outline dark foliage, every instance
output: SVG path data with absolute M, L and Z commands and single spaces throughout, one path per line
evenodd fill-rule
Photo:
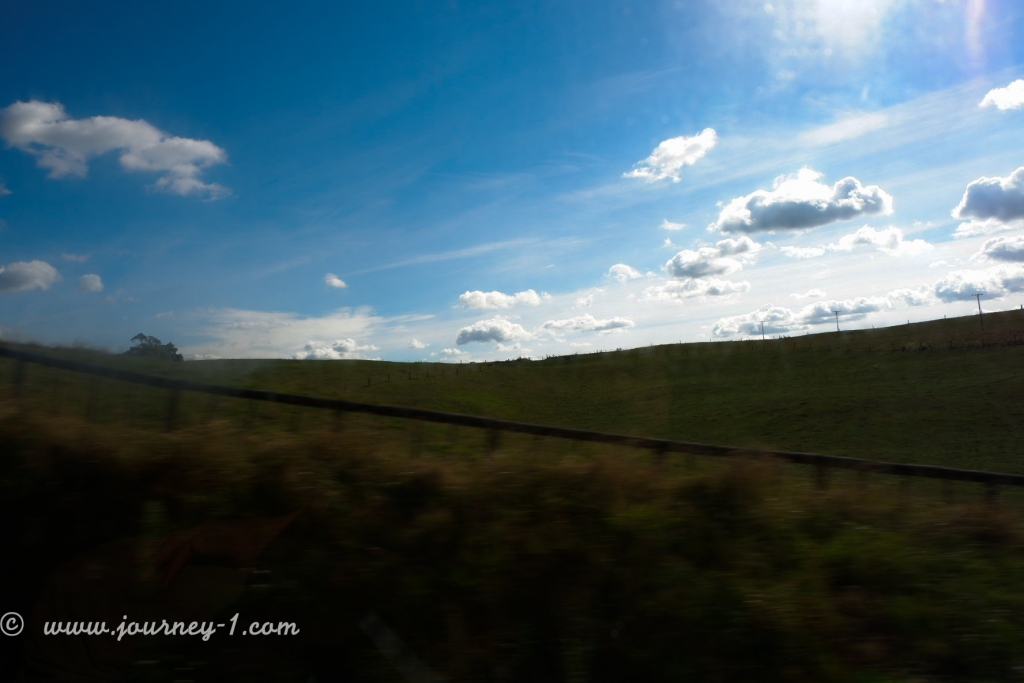
M 172 343 L 163 344 L 158 338 L 139 333 L 131 340 L 135 344 L 122 355 L 152 358 L 157 358 L 174 361 L 183 361 L 183 357 Z

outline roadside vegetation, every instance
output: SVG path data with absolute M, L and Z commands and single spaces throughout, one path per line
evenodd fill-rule
M 297 623 L 300 637 L 149 643 L 124 669 L 139 681 L 190 680 L 401 681 L 402 673 L 358 626 L 370 614 L 376 614 L 432 672 L 445 681 L 1017 681 L 1024 673 L 1024 510 L 1016 491 L 988 503 L 978 488 L 837 473 L 819 490 L 810 469 L 768 461 L 656 457 L 644 451 L 507 435 L 491 456 L 480 431 L 356 415 L 344 416 L 202 396 L 181 396 L 175 429 L 165 430 L 166 393 L 29 366 L 19 393 L 0 385 L 0 507 L 4 602 L 27 613 L 52 572 L 71 555 L 118 538 L 138 539 L 140 547 L 211 519 L 248 519 L 302 512 L 256 561 L 259 576 L 223 614 Z M 534 361 L 452 366 L 365 362 L 217 361 L 172 363 L 64 349 L 51 353 L 201 381 L 644 435 L 1021 472 L 1021 334 L 1024 313 L 987 314 L 988 347 L 968 335 L 971 318 L 880 330 L 766 341 L 672 346 Z M 9 383 L 14 365 L 4 361 L 0 383 Z

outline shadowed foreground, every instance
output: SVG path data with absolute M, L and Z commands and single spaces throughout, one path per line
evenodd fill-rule
M 251 433 L 217 421 L 166 434 L 20 412 L 11 402 L 0 404 L 3 604 L 29 615 L 60 566 L 111 541 L 157 545 L 174 533 L 214 519 L 241 520 L 302 512 L 245 568 L 215 548 L 236 544 L 230 534 L 187 560 L 181 577 L 190 572 L 244 572 L 242 589 L 214 608 L 219 620 L 294 622 L 302 632 L 290 637 L 139 639 L 108 680 L 281 681 L 401 681 L 400 666 L 359 627 L 373 614 L 429 672 L 444 680 L 519 681 L 767 681 L 1006 680 L 1018 675 L 1024 660 L 1024 525 L 1011 495 L 1004 504 L 986 505 L 975 487 L 956 488 L 953 505 L 922 485 L 903 492 L 889 478 L 871 478 L 862 489 L 855 478 L 836 475 L 829 490 L 817 491 L 806 469 L 759 462 L 674 461 L 658 466 L 646 452 L 510 438 L 494 457 L 483 458 L 481 435 L 471 430 L 440 431 L 412 456 L 407 435 L 385 420 L 351 417 L 341 432 Z M 6 640 L 5 647 L 24 647 L 24 636 Z

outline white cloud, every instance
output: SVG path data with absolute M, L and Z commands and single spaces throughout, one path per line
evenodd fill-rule
M 36 101 L 23 102 L 19 101 L 0 111 L 0 135 L 10 146 L 36 156 L 38 166 L 49 169 L 49 177 L 86 176 L 88 159 L 116 150 L 120 153 L 119 162 L 126 171 L 148 171 L 162 174 L 154 185 L 157 189 L 181 195 L 195 194 L 213 199 L 225 196 L 230 192 L 219 184 L 202 182 L 198 176 L 208 167 L 226 162 L 226 152 L 209 141 L 172 136 L 143 120 L 132 120 L 107 116 L 97 116 L 81 119 L 70 119 L 62 104 Z
M 367 359 L 362 352 L 379 350 L 377 346 L 371 344 L 361 345 L 351 338 L 347 338 L 330 343 L 319 341 L 311 341 L 306 343 L 302 350 L 294 354 L 293 358 L 297 360 L 330 360 L 353 359 Z
M 963 223 L 959 224 L 952 236 L 956 239 L 960 239 L 990 234 L 1012 230 L 1024 227 L 1024 219 L 1009 222 L 1005 222 L 997 219 L 990 219 L 986 220 L 970 220 Z
M 903 232 L 900 228 L 892 227 L 878 230 L 869 226 L 864 226 L 855 232 L 842 236 L 837 243 L 829 244 L 826 248 L 831 251 L 851 251 L 858 246 L 865 245 L 870 246 L 889 255 L 919 255 L 934 248 L 932 244 L 920 239 L 906 240 Z
M 422 349 L 427 347 L 430 343 L 423 342 L 415 338 L 413 338 L 408 345 L 409 348 L 416 349 Z
M 847 177 L 830 186 L 817 181 L 824 175 L 804 167 L 794 175 L 776 177 L 772 191 L 758 190 L 748 195 L 736 198 L 723 207 L 717 220 L 708 227 L 709 232 L 717 230 L 726 233 L 740 233 L 773 232 L 777 230 L 802 230 L 870 214 L 888 214 L 892 212 L 892 197 L 877 186 L 863 186 L 857 178 Z
M 452 356 L 461 355 L 465 352 L 456 348 L 446 348 L 441 351 L 441 355 L 446 356 Z
M 79 263 L 83 263 L 87 261 L 91 256 L 87 254 L 82 254 L 62 253 L 61 258 L 66 261 Z
M 637 164 L 633 171 L 624 173 L 622 177 L 642 178 L 650 182 L 666 179 L 670 179 L 674 182 L 680 182 L 679 172 L 684 166 L 694 164 L 716 145 L 717 135 L 713 129 L 707 128 L 697 135 L 689 137 L 682 136 L 666 140 L 660 143 L 650 156 Z
M 535 291 L 530 289 L 525 291 L 512 294 L 507 294 L 497 291 L 488 292 L 478 291 L 468 291 L 459 296 L 459 304 L 470 309 L 507 309 L 518 305 L 537 306 L 552 297 L 546 293 L 539 294 Z
M 491 319 L 479 321 L 459 330 L 456 342 L 458 346 L 473 342 L 485 343 L 490 342 L 505 342 L 529 339 L 533 336 L 520 325 L 503 318 L 497 317 Z
M 191 335 L 206 340 L 182 348 L 182 354 L 212 354 L 226 358 L 290 358 L 310 340 L 370 339 L 377 329 L 387 321 L 372 314 L 369 308 L 351 309 L 344 308 L 321 316 L 302 317 L 296 313 L 237 309 L 203 309 L 182 317 L 180 325 L 187 328 Z M 322 346 L 333 346 L 324 341 Z
M 12 193 L 6 186 L 3 180 L 0 180 L 0 196 L 4 196 L 8 195 Z
M 600 332 L 623 331 L 634 326 L 634 321 L 625 318 L 617 317 L 601 320 L 590 314 L 583 315 L 559 320 L 550 320 L 544 323 L 541 327 L 546 330 L 554 333 L 575 332 Z
M 662 229 L 672 231 L 677 231 L 685 229 L 687 226 L 687 224 L 668 221 L 667 219 L 663 219 L 663 221 L 659 227 Z
M 716 337 L 728 337 L 738 335 L 758 335 L 762 333 L 761 322 L 765 334 L 779 334 L 808 329 L 813 325 L 835 321 L 835 311 L 839 312 L 840 322 L 864 319 L 869 314 L 892 309 L 898 306 L 919 306 L 934 303 L 935 299 L 929 286 L 923 286 L 916 289 L 906 289 L 894 290 L 881 297 L 857 297 L 852 299 L 823 301 L 809 304 L 797 311 L 788 308 L 767 304 L 752 312 L 720 319 L 713 325 L 712 334 Z
M 723 257 L 719 249 L 710 247 L 703 247 L 696 250 L 683 250 L 676 254 L 664 265 L 664 269 L 672 276 L 676 278 L 700 278 L 721 275 L 728 275 L 742 270 L 743 264 L 735 258 Z
M 791 258 L 806 259 L 819 257 L 828 252 L 851 251 L 860 246 L 869 246 L 888 255 L 899 256 L 914 256 L 922 254 L 934 248 L 932 244 L 920 239 L 910 240 L 905 239 L 902 229 L 895 227 L 890 227 L 879 230 L 869 226 L 864 226 L 855 232 L 842 236 L 837 242 L 813 247 L 780 247 L 780 251 Z
M 575 301 L 574 307 L 578 309 L 582 309 L 590 307 L 592 305 L 595 295 L 591 294 L 586 296 L 577 298 Z
M 569 345 L 570 347 L 579 348 L 592 346 L 591 342 L 570 342 Z
M 743 269 L 743 264 L 751 262 L 762 249 L 762 245 L 745 236 L 735 239 L 724 239 L 716 243 L 715 247 L 702 247 L 696 250 L 683 250 L 678 253 L 664 265 L 664 270 L 674 277 L 682 279 L 691 278 L 702 278 L 735 273 Z
M 620 264 L 612 265 L 607 273 L 607 275 L 617 280 L 621 283 L 625 283 L 626 281 L 642 277 L 641 273 L 635 269 L 625 264 Z
M 794 299 L 817 298 L 822 298 L 826 296 L 826 293 L 819 289 L 815 288 L 809 290 L 803 294 L 799 293 L 794 293 L 790 295 Z
M 968 220 L 957 228 L 953 237 L 966 237 L 1008 229 L 1016 222 L 1024 221 L 1024 166 L 1018 168 L 1006 177 L 981 177 L 969 183 L 960 202 L 952 212 L 952 217 Z
M 348 285 L 334 274 L 332 273 L 327 273 L 324 278 L 325 284 L 333 288 L 347 288 Z
M 970 258 L 980 260 L 992 260 L 1024 263 L 1024 234 L 992 238 L 986 241 L 979 250 Z
M 944 302 L 972 300 L 977 292 L 988 298 L 999 298 L 1008 294 L 1024 292 L 1024 267 L 1016 265 L 1000 265 L 981 270 L 958 270 L 949 274 L 934 285 L 934 294 Z
M 1005 110 L 1016 109 L 1024 107 L 1024 79 L 1019 79 L 1012 82 L 1005 87 L 992 89 L 987 93 L 979 104 L 980 107 L 985 107 L 994 106 L 1000 110 Z
M 61 278 L 59 272 L 49 264 L 43 261 L 36 260 L 29 262 L 14 262 L 0 268 L 0 292 L 13 292 L 29 290 L 35 288 L 46 290 Z
M 646 288 L 640 293 L 640 301 L 673 301 L 680 302 L 686 299 L 701 296 L 725 296 L 749 291 L 750 283 L 746 281 L 736 282 L 710 278 L 708 279 L 690 279 L 669 281 L 662 285 L 653 285 Z
M 718 241 L 715 245 L 721 255 L 726 256 L 739 256 L 741 261 L 748 262 L 753 260 L 762 248 L 761 244 L 744 235 L 738 238 L 729 238 Z
M 96 274 L 87 274 L 80 277 L 78 281 L 78 288 L 80 291 L 91 292 L 99 292 L 103 290 L 104 286 L 100 276 Z
M 826 249 L 819 247 L 802 247 L 784 246 L 779 248 L 782 253 L 788 257 L 800 259 L 807 259 L 819 257 L 826 253 Z
M 187 356 L 186 355 L 187 360 L 193 361 L 210 360 L 218 360 L 222 358 L 222 357 L 215 354 L 192 354 Z

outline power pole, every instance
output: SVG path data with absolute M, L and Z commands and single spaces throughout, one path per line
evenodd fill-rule
M 764 341 L 764 335 L 763 320 L 760 324 L 761 327 L 762 341 Z
M 984 330 L 983 323 L 983 318 L 982 309 L 980 303 L 980 299 L 981 293 L 976 293 L 975 295 L 977 299 L 978 304 L 979 316 L 979 320 L 981 327 L 982 334 Z
M 838 320 L 839 311 L 835 310 L 831 311 L 834 313 L 836 317 L 837 335 L 841 332 L 840 331 Z

